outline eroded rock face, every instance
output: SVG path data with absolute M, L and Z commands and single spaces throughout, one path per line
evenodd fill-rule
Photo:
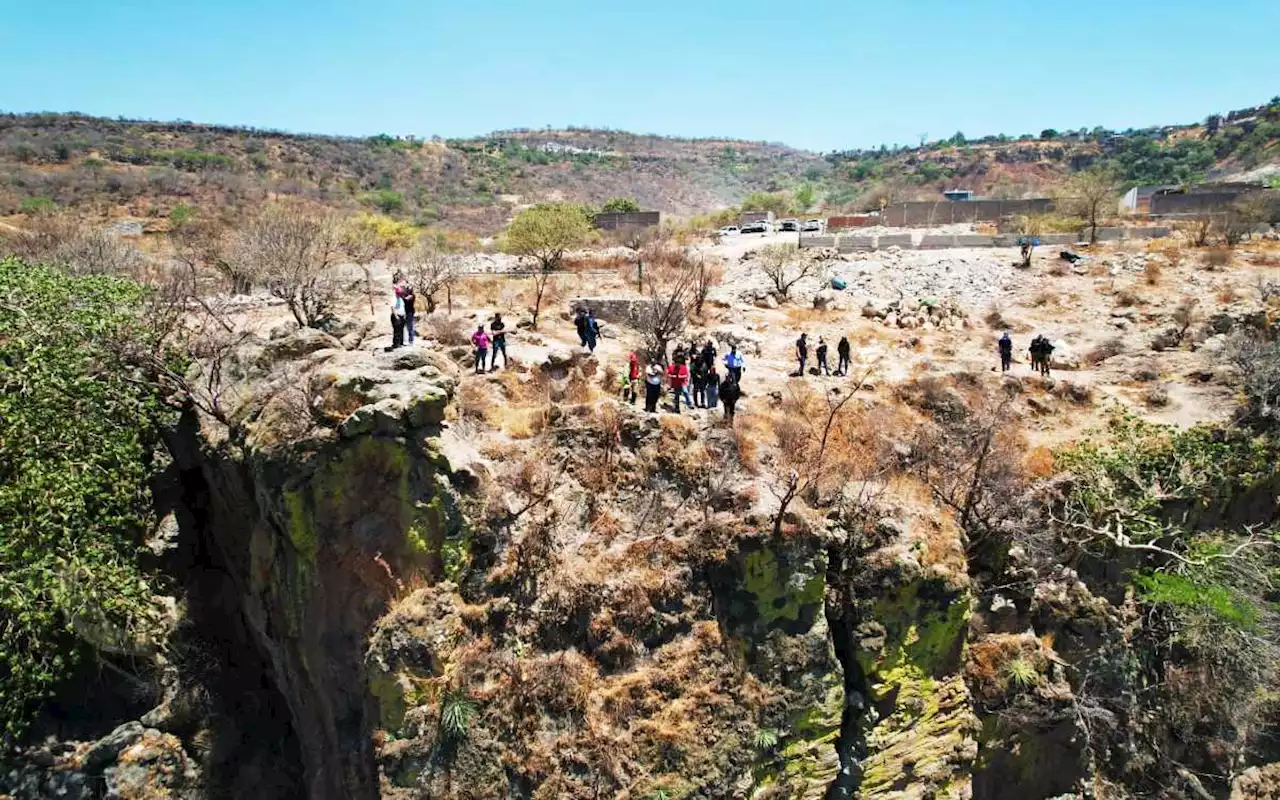
M 436 366 L 408 364 L 400 355 L 349 353 L 341 348 L 313 351 L 305 372 L 292 379 L 310 388 L 309 410 L 290 405 L 278 392 L 264 396 L 247 393 L 245 434 L 238 443 L 192 436 L 203 478 L 189 502 L 204 508 L 199 539 L 218 551 L 235 589 L 239 607 L 287 705 L 304 766 L 307 792 L 313 798 L 373 798 L 379 796 L 372 737 L 377 711 L 362 664 L 365 638 L 409 574 L 442 578 L 444 542 L 457 526 L 448 493 L 447 461 L 433 444 L 453 387 Z M 280 340 L 279 347 L 301 337 Z

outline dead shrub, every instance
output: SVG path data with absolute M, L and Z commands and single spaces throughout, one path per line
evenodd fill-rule
M 983 318 L 985 323 L 993 330 L 1009 330 L 1012 326 L 1008 319 L 1003 316 L 1003 311 L 997 303 L 993 302 Z
M 1170 401 L 1170 396 L 1166 388 L 1162 386 L 1154 386 L 1149 389 L 1144 398 L 1147 405 L 1153 408 L 1162 408 L 1168 405 Z
M 1232 248 L 1227 246 L 1216 246 L 1208 249 L 1203 258 L 1203 263 L 1206 268 L 1210 270 L 1218 270 L 1223 269 L 1231 265 L 1234 255 Z
M 1063 277 L 1069 274 L 1071 270 L 1071 265 L 1066 261 L 1062 259 L 1057 259 L 1050 265 L 1048 272 L 1051 276 L 1058 277 Z
M 498 407 L 487 385 L 477 381 L 464 381 L 458 389 L 456 407 L 461 418 L 488 423 L 500 422 Z
M 1051 393 L 1060 399 L 1066 400 L 1076 405 L 1088 406 L 1094 403 L 1094 393 L 1092 387 L 1087 385 L 1064 380 L 1056 381 Z
M 1143 271 L 1144 281 L 1151 286 L 1155 286 L 1159 284 L 1162 274 L 1162 269 L 1160 264 L 1153 260 L 1148 260 L 1145 265 Z
M 1035 307 L 1055 307 L 1060 305 L 1060 296 L 1055 292 L 1046 290 L 1037 293 L 1031 300 L 1031 304 Z
M 1123 353 L 1125 349 L 1122 337 L 1114 337 L 1104 342 L 1093 348 L 1085 354 L 1084 359 L 1090 366 L 1095 366 L 1110 358 L 1114 357 Z
M 1135 368 L 1131 373 L 1131 377 L 1134 381 L 1142 383 L 1158 380 L 1160 376 L 1160 372 L 1157 367 L 1151 364 L 1147 364 Z
M 1140 301 L 1140 297 L 1132 288 L 1126 287 L 1116 292 L 1114 296 L 1117 307 L 1131 307 L 1137 305 Z
M 1047 478 L 1053 476 L 1056 471 L 1052 450 L 1044 446 L 1037 446 L 1031 449 L 1024 460 L 1023 466 L 1028 475 L 1035 478 Z
M 470 344 L 470 333 L 463 319 L 437 313 L 427 315 L 417 320 L 416 325 L 419 332 L 427 338 L 433 339 L 444 346 L 465 346 Z

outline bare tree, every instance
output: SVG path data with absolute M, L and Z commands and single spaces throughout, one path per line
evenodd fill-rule
M 74 274 L 99 274 L 120 275 L 142 280 L 146 262 L 139 251 L 118 237 L 105 231 L 92 229 L 69 217 L 54 213 L 43 213 L 35 216 L 25 228 L 5 232 L 2 249 L 28 263 L 41 263 L 59 267 Z
M 461 269 L 459 256 L 443 249 L 438 242 L 431 238 L 424 236 L 404 257 L 403 265 L 417 295 L 425 300 L 427 313 L 433 313 L 437 308 L 439 291 L 450 289 L 458 279 Z
M 793 244 L 780 244 L 762 247 L 756 254 L 760 269 L 773 284 L 780 299 L 784 300 L 789 297 L 790 290 L 800 279 L 816 274 L 818 266 L 816 262 L 801 255 L 797 246 Z
M 711 289 L 720 284 L 723 278 L 723 267 L 717 262 L 708 263 L 705 256 L 700 256 L 694 267 L 695 276 L 693 289 L 695 314 L 700 317 L 703 312 L 703 307 Z
M 1230 246 L 1234 246 L 1251 236 L 1256 225 L 1270 221 L 1272 209 L 1271 201 L 1259 191 L 1242 195 L 1223 216 L 1221 226 L 1224 243 Z
M 193 219 L 184 222 L 174 228 L 169 235 L 178 259 L 198 277 L 211 271 L 226 279 L 233 294 L 248 294 L 261 277 L 254 270 L 254 265 L 236 245 L 237 241 L 227 229 L 215 222 L 198 219 Z
M 781 535 L 783 521 L 792 502 L 798 497 L 809 498 L 810 503 L 819 501 L 820 489 L 838 471 L 841 484 L 850 476 L 846 464 L 839 470 L 832 469 L 838 459 L 837 445 L 850 445 L 851 438 L 845 427 L 845 408 L 871 376 L 876 368 L 874 364 L 865 369 L 844 394 L 834 392 L 823 395 L 813 409 L 809 407 L 812 396 L 792 396 L 792 410 L 776 421 L 775 428 L 780 453 L 779 474 L 770 489 L 780 504 L 774 516 L 773 534 Z
M 957 413 L 939 414 L 935 427 L 923 429 L 911 449 L 922 456 L 915 468 L 937 501 L 955 512 L 960 526 L 971 536 L 988 533 L 998 528 L 998 522 L 1015 506 L 1010 500 L 1019 487 L 1019 445 L 1012 427 L 1006 424 L 1012 399 L 1008 395 L 997 402 L 986 400 L 976 409 L 960 409 Z
M 667 247 L 653 247 L 646 250 L 644 257 L 650 268 L 645 277 L 644 288 L 645 299 L 637 311 L 636 327 L 642 332 L 649 359 L 666 364 L 668 344 L 684 332 L 687 322 L 687 308 L 695 293 L 696 271 L 688 262 L 688 257 L 682 249 Z
M 1183 232 L 1192 246 L 1197 247 L 1202 247 L 1206 246 L 1215 227 L 1216 220 L 1213 214 L 1205 213 L 1194 216 L 1185 221 L 1177 223 L 1177 228 Z
M 1117 209 L 1117 195 L 1118 181 L 1114 172 L 1101 168 L 1092 168 L 1076 174 L 1071 178 L 1063 189 L 1059 202 L 1062 207 L 1070 213 L 1076 214 L 1084 218 L 1090 227 L 1090 243 L 1096 243 L 1099 223 L 1114 214 Z
M 239 232 L 236 245 L 255 273 L 264 277 L 269 293 L 285 301 L 299 327 L 317 327 L 330 317 L 339 285 L 335 272 L 341 256 L 341 228 L 333 216 L 322 212 L 312 212 L 298 206 L 281 204 L 268 207 Z

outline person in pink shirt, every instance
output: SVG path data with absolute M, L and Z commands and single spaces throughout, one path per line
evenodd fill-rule
M 485 372 L 486 359 L 490 344 L 490 339 L 484 328 L 484 324 L 480 324 L 470 339 L 476 351 L 475 368 L 476 374 L 481 374 Z

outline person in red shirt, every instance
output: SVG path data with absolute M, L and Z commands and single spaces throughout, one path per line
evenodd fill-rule
M 627 383 L 624 399 L 629 398 L 629 401 L 634 405 L 638 395 L 638 384 L 641 374 L 641 369 L 639 359 L 634 351 L 629 354 L 629 361 Z
M 677 357 L 669 367 L 667 372 L 669 383 L 673 393 L 674 413 L 680 413 L 680 401 L 683 394 L 689 409 L 693 408 L 692 398 L 689 393 L 688 386 L 690 376 L 689 369 L 685 362 L 683 355 Z

